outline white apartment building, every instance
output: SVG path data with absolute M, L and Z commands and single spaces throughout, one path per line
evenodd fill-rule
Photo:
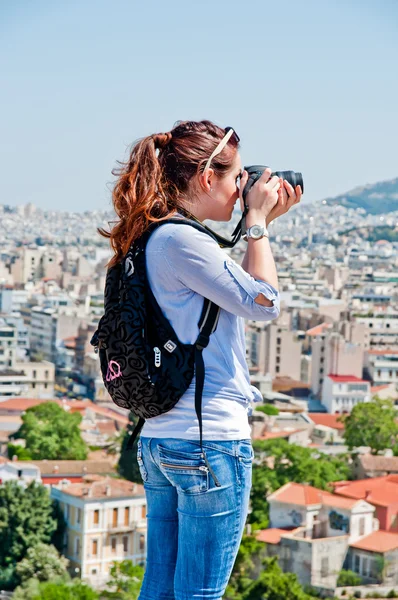
M 50 399 L 54 397 L 55 365 L 47 361 L 40 362 L 30 362 L 14 363 L 14 368 L 5 368 L 0 371 L 0 400 L 5 399 L 11 396 L 22 396 L 32 398 Z
M 311 370 L 311 389 L 314 394 L 322 398 L 322 389 L 325 378 L 329 373 L 340 375 L 352 375 L 358 378 L 362 378 L 364 359 L 364 349 L 362 345 L 346 341 L 341 334 L 333 331 L 328 326 L 324 327 L 322 324 L 306 332 L 306 336 L 311 336 L 312 361 Z
M 42 354 L 43 358 L 55 363 L 57 362 L 57 345 L 62 340 L 71 336 L 76 336 L 82 319 L 73 314 L 58 313 L 57 308 L 45 308 L 38 306 L 32 308 L 31 312 L 30 333 L 30 347 L 33 352 Z
M 356 321 L 365 325 L 367 329 L 369 337 L 369 344 L 371 348 L 382 345 L 390 348 L 398 345 L 398 313 L 394 312 L 384 313 L 373 316 L 368 316 L 364 315 L 355 317 Z
M 112 562 L 130 559 L 135 564 L 145 565 L 146 555 L 146 500 L 143 486 L 123 480 L 92 475 L 85 477 L 83 483 L 74 483 L 64 480 L 51 488 L 51 496 L 59 502 L 67 523 L 64 554 L 70 561 L 69 567 L 72 574 L 80 576 L 94 586 L 102 586 L 109 578 L 109 573 Z
M 354 406 L 359 403 L 368 402 L 371 400 L 370 382 L 351 375 L 342 375 L 342 376 L 329 374 L 325 376 L 322 389 L 322 403 L 326 408 L 329 413 L 350 413 Z
M 383 350 L 371 349 L 366 352 L 365 359 L 365 366 L 369 375 L 371 378 L 374 386 L 395 383 L 398 385 L 398 350 L 389 349 Z
M 16 360 L 17 344 L 17 329 L 13 326 L 8 325 L 5 320 L 6 319 L 0 317 L 0 370 L 13 368 Z

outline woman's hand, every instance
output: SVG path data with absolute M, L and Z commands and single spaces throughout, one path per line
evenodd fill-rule
M 281 186 L 278 191 L 278 200 L 276 204 L 272 209 L 266 218 L 266 225 L 268 226 L 269 223 L 290 210 L 291 207 L 300 202 L 302 195 L 302 191 L 300 186 L 298 186 L 294 189 L 288 181 L 281 178 L 279 179 Z
M 270 177 L 272 172 L 270 168 L 267 168 L 253 186 L 246 197 L 246 203 L 249 208 L 249 214 L 263 220 L 266 219 L 274 208 L 278 201 L 278 191 L 281 187 L 281 179 L 276 176 Z M 245 170 L 241 178 L 240 189 L 240 197 L 242 212 L 244 207 L 243 196 L 243 190 L 248 180 L 248 174 Z

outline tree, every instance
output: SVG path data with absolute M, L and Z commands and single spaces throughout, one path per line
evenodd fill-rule
M 121 476 L 130 481 L 142 484 L 142 480 L 137 461 L 137 441 L 132 449 L 127 449 L 128 442 L 137 420 L 135 416 L 130 411 L 129 418 L 129 423 L 122 439 L 121 450 L 118 466 L 118 471 Z
M 68 582 L 62 580 L 56 580 L 49 582 L 40 582 L 36 579 L 31 579 L 23 585 L 18 587 L 13 594 L 13 600 L 99 600 L 99 594 L 79 579 L 74 579 Z
M 107 584 L 108 590 L 101 592 L 102 599 L 103 598 L 118 600 L 137 600 L 141 587 L 144 574 L 144 569 L 138 565 L 134 565 L 131 560 L 126 560 L 119 562 L 114 562 L 110 570 L 110 579 Z
M 305 483 L 321 489 L 327 490 L 331 482 L 348 479 L 349 473 L 349 467 L 339 456 L 333 457 L 293 444 L 289 444 L 285 439 L 274 439 L 276 440 L 262 441 L 258 440 L 253 443 L 254 450 L 256 454 L 256 462 L 253 467 L 253 478 L 251 494 L 252 511 L 250 515 L 250 522 L 261 528 L 266 528 L 268 524 L 268 507 L 267 496 L 288 482 Z M 273 468 L 268 467 L 267 461 L 271 456 L 273 460 Z
M 345 587 L 356 586 L 361 585 L 362 579 L 359 575 L 352 571 L 344 569 L 340 571 L 339 576 L 337 582 L 337 587 Z
M 394 448 L 398 443 L 398 425 L 396 421 L 397 415 L 395 408 L 391 400 L 383 400 L 376 396 L 373 401 L 355 405 L 350 414 L 341 418 L 345 425 L 344 436 L 346 442 L 350 450 L 356 447 L 363 446 L 370 446 L 372 454 L 376 454 L 388 448 Z
M 16 564 L 25 558 L 29 549 L 39 544 L 57 543 L 56 538 L 60 540 L 63 523 L 57 521 L 58 507 L 51 499 L 48 490 L 42 485 L 32 481 L 25 489 L 17 481 L 12 481 L 0 486 L 0 568 L 6 568 L 10 565 Z
M 271 416 L 275 416 L 279 415 L 279 409 L 274 406 L 270 404 L 266 404 L 262 405 L 256 406 L 256 410 L 262 412 L 267 415 Z
M 226 591 L 226 600 L 312 600 L 312 596 L 305 593 L 297 579 L 296 575 L 289 573 L 283 573 L 278 564 L 276 557 L 270 558 L 262 558 L 260 561 L 261 566 L 258 565 L 258 561 L 264 551 L 259 548 L 259 544 L 264 549 L 264 544 L 254 541 L 250 542 L 247 540 L 243 542 L 245 549 L 250 550 L 250 546 L 253 552 L 251 556 L 245 556 L 245 550 L 239 556 L 239 552 L 235 563 L 229 586 Z M 250 566 L 250 562 L 254 560 L 253 567 Z M 242 569 L 243 564 L 243 572 L 239 573 Z
M 49 545 L 40 543 L 28 549 L 25 558 L 16 565 L 16 573 L 19 579 L 22 584 L 30 579 L 34 578 L 40 581 L 50 581 L 59 578 L 64 579 L 68 579 L 67 568 L 69 562 L 65 557 L 61 556 L 53 545 Z
M 23 423 L 19 430 L 11 436 L 15 439 L 21 438 L 25 440 L 25 448 L 30 460 L 85 460 L 87 456 L 87 447 L 81 436 L 80 425 L 82 417 L 79 413 L 70 413 L 54 402 L 46 402 L 28 409 L 22 417 Z

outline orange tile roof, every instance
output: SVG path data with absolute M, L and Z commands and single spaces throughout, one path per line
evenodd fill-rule
M 317 425 L 321 425 L 329 427 L 338 430 L 344 430 L 344 424 L 338 421 L 339 415 L 332 414 L 326 413 L 309 413 L 310 419 Z
M 322 492 L 314 487 L 301 484 L 291 483 L 287 483 L 269 496 L 268 500 L 274 499 L 280 502 L 290 504 L 295 504 L 303 506 L 317 505 L 322 504 Z
M 328 506 L 345 509 L 351 510 L 357 503 L 361 501 L 360 499 L 356 499 L 348 498 L 322 491 L 321 493 L 322 497 L 322 504 Z
M 323 330 L 331 328 L 331 324 L 325 322 L 312 328 L 306 331 L 306 335 L 311 336 L 315 336 L 320 335 L 325 331 Z
M 144 489 L 143 485 L 138 484 L 127 481 L 105 477 L 92 476 L 79 483 L 74 483 L 63 486 L 58 486 L 64 493 L 84 499 L 105 498 L 115 498 L 137 496 L 141 496 L 145 497 Z
M 398 476 L 386 476 L 384 477 L 372 478 L 348 482 L 336 482 L 334 485 L 335 494 L 346 497 L 365 500 L 373 505 L 387 507 L 394 504 L 398 507 Z
M 271 544 L 279 544 L 281 539 L 282 535 L 287 533 L 291 533 L 293 531 L 290 529 L 285 529 L 272 528 L 268 529 L 260 530 L 255 536 L 257 540 L 263 542 Z
M 371 392 L 374 393 L 390 387 L 391 384 L 385 384 L 383 385 L 375 386 L 371 386 Z
M 398 548 L 398 534 L 388 532 L 384 531 L 375 531 L 369 535 L 355 542 L 350 544 L 351 547 L 372 552 L 383 553 L 394 550 Z

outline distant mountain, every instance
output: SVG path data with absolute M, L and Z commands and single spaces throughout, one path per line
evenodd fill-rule
M 336 197 L 324 199 L 328 205 L 342 205 L 346 207 L 355 209 L 360 208 L 364 209 L 366 213 L 375 215 L 384 213 L 393 212 L 398 210 L 398 177 L 392 180 L 371 184 L 356 188 L 351 191 Z

